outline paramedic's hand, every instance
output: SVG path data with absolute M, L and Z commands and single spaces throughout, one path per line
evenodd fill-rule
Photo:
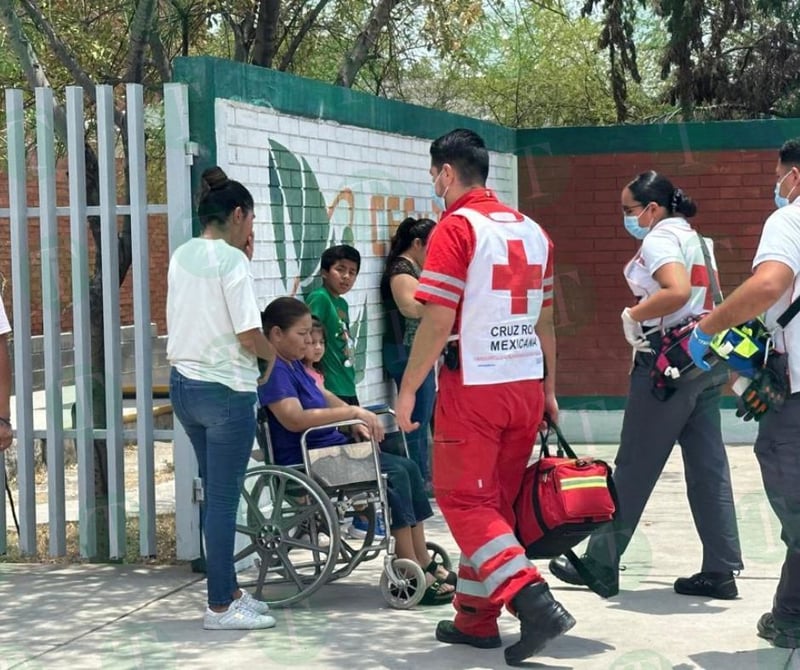
M 419 422 L 412 422 L 411 416 L 415 406 L 416 397 L 415 393 L 411 393 L 404 391 L 401 384 L 400 392 L 398 394 L 395 409 L 396 421 L 401 430 L 407 433 L 417 429 L 420 425 Z
M 354 427 L 354 432 L 363 438 L 369 440 L 371 435 L 378 443 L 384 440 L 384 427 L 378 416 L 363 408 L 359 407 L 355 407 L 355 418 L 364 422 L 366 426 L 359 424 Z
M 538 429 L 542 432 L 548 431 L 548 417 L 551 423 L 557 424 L 558 420 L 559 410 L 557 401 L 555 395 L 547 394 L 545 396 L 545 404 L 544 417 Z
M 688 350 L 690 356 L 694 364 L 700 369 L 706 371 L 710 370 L 711 366 L 703 359 L 708 352 L 713 336 L 704 332 L 698 324 L 694 329 L 689 341 Z
M 636 351 L 646 353 L 652 353 L 652 349 L 648 341 L 644 336 L 642 325 L 632 317 L 630 308 L 625 308 L 621 315 L 623 330 L 626 340 Z

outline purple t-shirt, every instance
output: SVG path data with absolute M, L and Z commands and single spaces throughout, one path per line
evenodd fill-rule
M 258 387 L 258 396 L 260 404 L 268 409 L 269 427 L 274 456 L 277 465 L 293 465 L 302 463 L 302 454 L 300 446 L 301 432 L 288 431 L 269 410 L 269 404 L 288 398 L 297 398 L 304 409 L 319 409 L 328 407 L 325 397 L 313 378 L 309 375 L 301 361 L 288 362 L 278 357 L 267 381 Z M 337 430 L 332 428 L 309 433 L 308 442 L 309 447 L 320 447 L 346 443 L 349 439 Z

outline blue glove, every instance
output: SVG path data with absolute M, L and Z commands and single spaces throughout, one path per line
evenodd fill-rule
M 711 366 L 703 359 L 708 352 L 713 336 L 706 333 L 697 325 L 694 329 L 690 338 L 688 348 L 688 352 L 694 364 L 700 369 L 706 371 L 710 370 Z

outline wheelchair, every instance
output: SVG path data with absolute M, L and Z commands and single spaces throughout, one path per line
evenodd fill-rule
M 392 409 L 382 405 L 367 408 L 380 416 L 387 437 L 379 445 L 374 439 L 335 446 L 309 448 L 309 438 L 315 431 L 364 425 L 362 421 L 352 420 L 315 427 L 304 432 L 301 438 L 302 465 L 275 466 L 266 408 L 258 409 L 256 449 L 251 457 L 262 464 L 249 468 L 243 480 L 237 517 L 237 546 L 245 545 L 236 552 L 240 586 L 252 589 L 255 597 L 275 607 L 291 606 L 309 597 L 328 582 L 348 576 L 359 564 L 384 554 L 380 590 L 388 605 L 397 609 L 408 609 L 418 604 L 426 591 L 425 572 L 416 562 L 395 556 L 395 541 L 389 532 L 390 514 L 386 492 L 386 475 L 381 473 L 379 458 L 381 450 L 408 456 L 404 433 L 396 426 Z M 366 537 L 355 540 L 344 535 L 341 530 L 343 524 L 357 515 L 367 520 Z M 450 571 L 452 562 L 445 548 L 428 541 L 427 547 L 434 560 Z M 378 511 L 384 514 L 386 537 L 375 534 Z

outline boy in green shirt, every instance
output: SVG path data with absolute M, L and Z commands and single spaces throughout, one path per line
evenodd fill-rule
M 359 405 L 356 393 L 353 340 L 350 335 L 350 324 L 348 304 L 342 296 L 351 289 L 358 275 L 361 260 L 359 252 L 349 245 L 337 245 L 324 251 L 321 257 L 321 274 L 323 286 L 311 292 L 306 301 L 313 315 L 319 319 L 325 331 L 326 350 L 321 361 L 324 373 L 324 382 L 327 389 L 349 404 Z

